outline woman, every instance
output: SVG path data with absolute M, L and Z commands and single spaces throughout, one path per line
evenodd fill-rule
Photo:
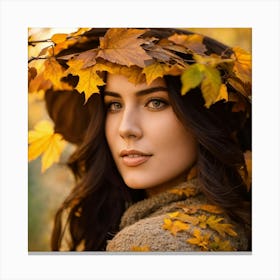
M 45 97 L 49 114 L 56 124 L 56 132 L 61 133 L 67 141 L 79 144 L 68 163 L 77 180 L 76 185 L 56 214 L 52 240 L 52 250 L 136 251 L 249 251 L 251 237 L 250 194 L 248 190 L 244 152 L 250 149 L 250 106 L 245 85 L 242 74 L 234 75 L 232 60 L 233 50 L 209 38 L 196 36 L 186 31 L 171 29 L 92 29 L 84 33 L 84 40 L 77 41 L 63 49 L 53 50 L 54 57 L 65 67 L 64 81 L 85 94 L 86 105 L 81 105 L 81 95 L 75 91 L 55 90 L 55 84 L 47 89 Z M 85 69 L 93 69 L 99 93 L 87 95 L 86 85 L 80 90 Z M 233 102 L 225 102 L 224 87 L 232 98 Z M 69 112 L 70 103 L 76 111 Z M 83 58 L 83 67 L 79 64 Z M 218 90 L 213 94 L 215 86 Z M 76 71 L 77 64 L 80 72 Z M 55 47 L 61 43 L 57 41 Z

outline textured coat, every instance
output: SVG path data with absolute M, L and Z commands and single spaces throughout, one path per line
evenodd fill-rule
M 119 251 L 123 252 L 132 251 L 182 251 L 246 251 L 248 246 L 248 240 L 245 233 L 244 227 L 236 224 L 225 215 L 221 209 L 210 203 L 199 190 L 196 180 L 192 180 L 181 184 L 170 190 L 153 196 L 134 204 L 127 209 L 122 218 L 120 226 L 120 230 L 112 240 L 108 242 L 106 251 Z

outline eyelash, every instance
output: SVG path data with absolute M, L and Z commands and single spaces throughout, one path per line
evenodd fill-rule
M 158 111 L 164 108 L 170 104 L 167 101 L 160 98 L 152 98 L 146 102 L 145 107 L 146 107 L 150 110 L 154 111 Z M 112 102 L 108 102 L 106 105 L 107 111 L 112 112 L 112 113 L 120 111 L 122 107 L 121 102 L 113 101 Z M 152 107 L 149 107 L 149 104 L 153 102 L 160 102 L 161 105 L 160 106 L 156 108 Z M 112 109 L 112 106 L 117 104 L 121 106 L 119 109 Z

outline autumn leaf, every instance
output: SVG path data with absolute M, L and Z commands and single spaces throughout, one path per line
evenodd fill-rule
M 215 205 L 207 204 L 201 204 L 196 207 L 198 208 L 205 211 L 212 213 L 217 214 L 223 213 L 223 210 L 219 207 Z
M 122 75 L 128 78 L 129 81 L 134 84 L 143 83 L 145 82 L 145 76 L 142 72 L 142 69 L 137 66 L 131 66 L 129 67 L 113 63 L 106 61 L 102 61 L 104 62 L 100 62 L 95 66 L 98 72 L 99 70 L 100 72 L 105 71 L 109 73 L 118 75 Z
M 204 77 L 204 75 L 200 68 L 199 64 L 193 64 L 187 68 L 181 76 L 182 86 L 181 90 L 181 94 L 184 95 L 191 89 L 195 88 L 200 85 L 201 82 Z
M 236 47 L 232 48 L 235 53 L 231 55 L 231 57 L 236 59 L 234 63 L 233 70 L 233 71 L 239 79 L 245 83 L 251 83 L 252 67 L 252 61 L 251 54 L 239 47 Z
M 148 246 L 132 246 L 131 249 L 131 251 L 140 252 L 146 252 L 150 251 L 150 247 Z
M 69 85 L 60 80 L 62 79 L 61 78 L 65 77 L 65 71 L 63 68 L 57 61 L 54 57 L 47 58 L 44 64 L 45 68 L 43 72 L 43 73 L 45 80 L 50 80 L 53 86 L 54 90 L 70 90 L 73 88 Z
M 145 60 L 152 59 L 145 51 L 141 46 L 145 41 L 142 39 L 137 38 L 146 32 L 146 30 L 131 29 L 121 28 L 112 28 L 107 31 L 104 37 L 100 38 L 100 49 L 98 53 L 97 57 L 101 57 L 111 62 L 116 63 L 123 65 L 128 66 L 136 65 L 140 67 L 145 67 Z
M 215 236 L 214 239 L 214 241 L 209 244 L 209 247 L 210 251 L 236 251 L 236 250 L 231 244 L 229 240 L 222 240 L 217 236 Z
M 227 88 L 225 84 L 221 84 L 218 95 L 215 101 L 216 102 L 222 100 L 228 101 L 229 97 L 228 98 L 228 93 Z
M 206 65 L 203 67 L 200 65 L 204 74 L 204 79 L 202 80 L 201 87 L 202 93 L 205 101 L 205 105 L 208 109 L 213 103 L 215 103 L 219 95 L 220 91 L 220 87 L 222 83 L 221 80 L 220 74 L 218 70 L 212 67 Z
M 77 86 L 76 84 L 76 88 L 80 93 L 84 92 L 85 96 L 85 103 L 93 93 L 99 93 L 99 89 L 98 86 L 102 86 L 106 83 L 103 80 L 96 72 L 95 66 L 83 69 L 84 64 L 83 60 L 74 59 L 67 62 L 70 67 L 66 73 L 68 74 L 77 75 L 79 76 L 79 80 Z
M 227 58 L 222 58 L 216 54 L 206 55 L 193 54 L 193 58 L 195 59 L 196 63 L 201 64 L 210 65 L 208 66 L 215 67 L 219 64 L 224 63 L 232 63 L 234 60 L 230 58 L 226 59 Z
M 83 63 L 82 69 L 84 69 L 88 67 L 90 67 L 96 64 L 96 60 L 97 50 L 93 49 L 91 50 L 85 51 L 78 55 L 77 55 L 76 59 L 79 60 L 83 60 L 84 65 Z
M 194 229 L 193 234 L 194 238 L 190 238 L 185 241 L 191 244 L 196 245 L 200 247 L 204 250 L 208 250 L 209 240 L 211 235 L 209 234 L 204 234 L 206 235 L 201 234 L 200 230 L 198 229 Z
M 37 71 L 35 67 L 28 67 L 28 83 L 30 83 L 30 81 L 34 79 L 36 77 L 37 73 Z
M 33 93 L 38 92 L 41 90 L 47 91 L 46 90 L 51 88 L 52 86 L 52 84 L 50 80 L 46 80 L 43 73 L 39 73 L 35 78 L 30 80 L 28 85 L 28 89 L 29 93 Z
M 224 237 L 225 235 L 226 234 L 227 234 L 234 237 L 238 235 L 237 234 L 233 229 L 233 225 L 232 224 L 220 223 L 223 219 L 224 218 L 217 218 L 214 216 L 210 216 L 207 220 L 207 225 L 208 223 L 209 227 L 217 231 L 220 235 Z
M 180 75 L 183 71 L 183 69 L 176 65 L 169 66 L 169 65 L 163 63 L 155 62 L 150 65 L 145 67 L 142 72 L 143 73 L 146 75 L 146 81 L 149 86 L 155 79 L 165 76 L 163 75 Z
M 59 161 L 60 156 L 66 144 L 65 139 L 64 141 L 60 134 L 54 132 L 52 124 L 48 121 L 41 121 L 35 126 L 34 130 L 29 131 L 28 136 L 28 145 L 29 143 L 28 152 L 28 159 L 29 161 L 33 160 L 42 155 L 42 166 L 41 171 L 44 172 L 48 168 L 54 163 Z
M 171 219 L 175 219 L 183 222 L 186 223 L 186 222 L 192 224 L 192 225 L 196 225 L 200 222 L 198 218 L 194 216 L 191 216 L 187 214 L 181 213 L 183 212 L 175 211 L 177 212 L 168 213 L 168 215 Z
M 191 197 L 196 195 L 200 192 L 199 191 L 197 188 L 191 187 L 186 187 L 184 188 L 175 188 L 168 191 L 171 193 L 172 193 L 180 195 L 180 196 L 185 195 L 187 197 Z
M 55 34 L 51 37 L 51 40 L 56 44 L 64 42 L 67 38 L 68 34 L 57 33 Z
M 185 47 L 193 52 L 202 54 L 206 52 L 207 51 L 206 47 L 203 43 L 203 36 L 198 34 L 192 34 L 188 35 L 182 34 L 175 34 L 167 38 L 171 41 L 176 44 L 181 45 Z
M 170 220 L 172 219 L 166 218 L 164 219 L 164 223 L 162 227 L 163 229 L 168 230 L 175 236 L 176 236 L 179 231 L 184 231 L 189 229 L 189 225 L 183 222 L 179 221 L 174 221 Z
M 197 217 L 199 221 L 199 226 L 204 229 L 207 227 L 207 216 L 205 215 L 201 215 Z

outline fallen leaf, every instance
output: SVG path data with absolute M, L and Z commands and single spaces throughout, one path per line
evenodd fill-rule
M 172 219 L 166 218 L 164 219 L 164 223 L 162 227 L 163 229 L 168 230 L 175 236 L 176 236 L 179 231 L 184 231 L 189 229 L 189 225 L 183 222 L 179 221 L 174 221 L 170 220 Z
M 140 252 L 146 252 L 150 251 L 150 247 L 148 246 L 132 246 L 131 249 L 131 251 Z
M 236 238 L 237 234 L 233 229 L 233 225 L 232 224 L 220 223 L 220 222 L 225 219 L 221 218 L 217 218 L 214 216 L 210 216 L 207 220 L 207 225 L 208 223 L 209 227 L 217 231 L 221 236 L 225 237 L 225 234 L 227 234 Z
M 28 145 L 29 143 L 28 151 L 28 159 L 29 161 L 33 160 L 42 155 L 42 164 L 41 171 L 43 172 L 50 167 L 53 163 L 58 162 L 61 154 L 66 144 L 66 142 L 60 134 L 54 132 L 52 124 L 48 121 L 40 121 L 34 128 L 34 130 L 29 131 L 28 136 Z
M 214 239 L 214 241 L 209 244 L 209 247 L 210 251 L 236 251 L 236 250 L 231 244 L 229 240 L 224 240 L 224 241 L 219 238 L 220 237 L 215 236 Z
M 208 250 L 209 240 L 211 235 L 209 234 L 204 234 L 206 235 L 201 234 L 200 230 L 198 229 L 194 229 L 193 234 L 194 238 L 190 238 L 185 241 L 191 244 L 199 246 L 200 248 L 204 250 Z

